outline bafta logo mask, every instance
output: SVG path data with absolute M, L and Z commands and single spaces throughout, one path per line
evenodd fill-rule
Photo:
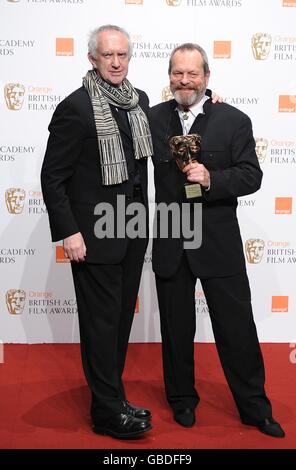
M 255 139 L 256 145 L 256 152 L 258 160 L 260 164 L 264 162 L 265 158 L 267 153 L 268 143 L 267 139 L 261 138 L 257 138 Z
M 261 262 L 263 255 L 264 251 L 265 243 L 263 240 L 259 239 L 247 239 L 245 243 L 245 248 L 247 261 L 251 264 L 257 264 Z
M 7 208 L 10 214 L 18 214 L 22 213 L 24 205 L 26 192 L 21 188 L 10 188 L 6 190 L 5 195 L 5 199 Z
M 162 101 L 165 102 L 170 100 L 173 99 L 173 95 L 171 91 L 169 86 L 168 86 L 164 88 L 163 87 L 162 94 Z
M 267 59 L 270 51 L 271 43 L 272 39 L 270 34 L 262 33 L 257 33 L 252 36 L 252 49 L 253 55 L 256 60 L 263 60 Z
M 24 307 L 25 303 L 26 295 L 25 291 L 20 289 L 11 289 L 6 292 L 6 303 L 9 313 L 13 315 L 20 314 L 23 312 Z
M 169 142 L 171 153 L 176 162 L 177 165 L 181 171 L 190 163 L 198 161 L 200 155 L 201 145 L 201 136 L 198 134 L 190 134 L 186 135 L 175 136 L 170 139 Z M 185 182 L 183 186 L 184 195 L 187 200 L 189 200 L 202 197 L 202 189 L 200 183 L 193 183 Z
M 23 85 L 18 83 L 7 83 L 4 88 L 4 92 L 6 104 L 9 110 L 20 110 L 22 107 L 24 99 L 25 89 Z
M 176 161 L 179 168 L 182 171 L 185 166 L 194 161 L 198 160 L 200 149 L 201 137 L 197 134 L 189 134 L 187 135 L 175 136 L 170 139 L 170 146 L 171 152 Z

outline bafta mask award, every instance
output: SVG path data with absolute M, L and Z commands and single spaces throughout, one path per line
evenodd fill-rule
M 175 136 L 170 139 L 170 146 L 171 152 L 180 170 L 183 171 L 184 167 L 190 163 L 194 161 L 198 161 L 198 157 L 200 152 L 200 148 L 201 136 L 197 134 L 190 134 L 186 135 Z M 199 183 L 188 183 L 188 182 L 184 184 L 184 188 L 186 199 L 191 199 L 203 196 L 202 195 L 201 187 Z

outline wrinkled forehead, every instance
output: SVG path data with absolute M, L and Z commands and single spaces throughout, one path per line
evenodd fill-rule
M 203 59 L 199 51 L 195 50 L 187 49 L 183 49 L 185 50 L 180 50 L 176 51 L 171 60 L 172 69 L 181 69 L 185 71 L 190 70 L 203 68 Z
M 106 30 L 100 32 L 97 37 L 97 49 L 102 52 L 107 50 L 112 51 L 121 51 L 121 52 L 129 50 L 129 42 L 127 37 L 122 32 L 115 30 Z

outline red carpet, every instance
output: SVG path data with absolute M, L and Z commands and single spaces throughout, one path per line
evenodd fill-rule
M 129 399 L 132 403 L 149 407 L 153 413 L 153 430 L 140 439 L 125 441 L 93 434 L 90 428 L 89 409 L 89 392 L 81 369 L 79 345 L 43 344 L 45 345 L 4 345 L 4 363 L 0 365 L 1 402 L 0 447 L 4 449 L 61 449 L 65 448 L 78 449 L 270 449 L 296 449 L 296 431 L 295 426 L 296 404 L 295 400 L 296 380 L 296 364 L 289 360 L 291 349 L 288 344 L 262 344 L 267 376 L 266 388 L 273 405 L 274 416 L 282 425 L 286 432 L 286 439 L 276 439 L 264 435 L 252 427 L 242 425 L 239 420 L 235 406 L 223 376 L 214 345 L 210 344 L 196 344 L 196 381 L 201 400 L 197 410 L 197 425 L 190 429 L 183 429 L 173 421 L 171 412 L 166 403 L 163 388 L 161 365 L 161 344 L 130 344 L 125 376 L 126 389 Z

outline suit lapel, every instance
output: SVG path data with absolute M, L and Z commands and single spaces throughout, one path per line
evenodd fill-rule
M 200 126 L 202 122 L 205 118 L 205 115 L 203 114 L 199 114 L 195 119 L 189 131 L 190 134 L 197 133 L 199 134 L 200 132 Z
M 211 112 L 211 107 L 212 105 L 210 99 L 205 102 L 204 107 L 204 114 L 199 114 L 196 118 L 191 127 L 189 133 L 191 134 L 196 133 L 200 135 L 201 137 L 201 149 L 205 150 L 204 149 L 204 141 L 206 134 L 206 130 L 209 120 Z M 198 160 L 200 163 L 204 163 L 202 155 L 204 154 L 201 150 L 200 155 Z
M 203 104 L 204 114 L 200 113 L 196 118 L 193 123 L 189 131 L 189 133 L 197 133 L 201 135 L 202 137 L 205 133 L 206 127 L 209 121 L 209 119 L 211 112 L 212 107 L 211 109 L 212 104 L 210 99 L 209 99 Z
M 175 100 L 170 101 L 170 112 L 168 128 L 168 138 L 170 138 L 176 135 L 182 135 L 183 133 L 182 127 L 177 109 L 177 104 Z

